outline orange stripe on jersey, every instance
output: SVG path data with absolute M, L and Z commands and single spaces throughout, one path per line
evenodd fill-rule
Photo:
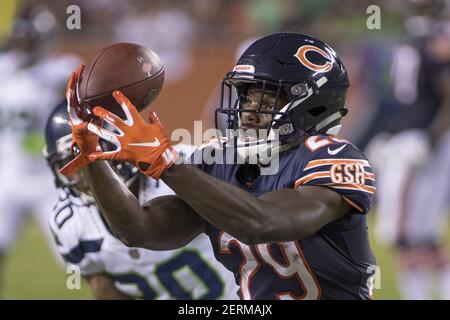
M 376 190 L 376 188 L 371 186 L 364 186 L 356 184 L 326 184 L 329 186 L 335 188 L 344 189 L 348 189 L 364 191 L 373 194 Z
M 307 175 L 299 179 L 295 182 L 294 189 L 296 189 L 302 185 L 316 179 L 324 178 L 328 178 L 328 176 L 331 180 L 330 171 L 322 171 L 320 172 L 315 172 Z M 367 179 L 374 180 L 374 175 L 370 173 L 365 173 L 365 178 Z
M 295 183 L 294 189 L 298 188 L 301 185 L 315 179 L 322 178 L 330 177 L 330 171 L 326 171 L 322 172 L 315 172 L 307 175 L 297 180 Z
M 318 166 L 330 165 L 335 164 L 357 164 L 365 166 L 370 166 L 368 161 L 366 160 L 352 159 L 323 159 L 319 160 L 311 160 L 303 170 L 307 170 Z
M 344 196 L 342 198 L 350 205 L 358 210 L 358 211 L 363 212 L 364 212 L 364 209 L 362 208 L 357 204 L 348 198 Z

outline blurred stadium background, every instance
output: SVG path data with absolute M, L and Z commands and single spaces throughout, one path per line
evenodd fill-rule
M 137 0 L 123 1 L 115 0 L 57 1 L 35 0 L 1 0 L 0 8 L 0 55 L 19 49 L 25 52 L 27 63 L 25 69 L 42 62 L 45 57 L 60 57 L 62 64 L 44 69 L 34 69 L 25 75 L 35 81 L 23 93 L 19 85 L 5 87 L 15 71 L 0 67 L 0 117 L 2 125 L 10 120 L 3 111 L 9 109 L 8 101 L 15 101 L 39 118 L 21 139 L 22 146 L 28 154 L 39 154 L 42 147 L 41 125 L 52 108 L 63 98 L 66 79 L 79 61 L 86 61 L 99 49 L 114 42 L 133 42 L 145 45 L 159 53 L 167 68 L 167 77 L 162 92 L 152 108 L 157 112 L 168 130 L 179 128 L 193 129 L 193 120 L 204 119 L 203 128 L 211 127 L 217 85 L 224 74 L 232 68 L 236 53 L 247 39 L 273 32 L 289 30 L 311 34 L 331 44 L 341 56 L 350 73 L 349 116 L 345 118 L 342 135 L 363 149 L 367 146 L 371 137 L 382 130 L 387 121 L 382 116 L 395 100 L 390 93 L 393 85 L 391 74 L 393 53 L 400 44 L 405 43 L 412 37 L 411 30 L 419 30 L 417 26 L 411 27 L 408 22 L 411 17 L 417 15 L 431 20 L 448 19 L 448 1 L 305 0 L 247 0 L 243 1 L 221 0 L 202 1 L 188 0 Z M 30 215 L 26 217 L 13 244 L 4 253 L 0 277 L 0 297 L 6 299 L 77 299 L 92 298 L 86 283 L 82 283 L 82 290 L 68 290 L 65 285 L 67 276 L 64 269 L 52 253 L 45 235 L 34 217 Z M 396 285 L 397 264 L 393 256 L 394 247 L 379 243 L 371 227 L 372 242 L 381 272 L 381 287 L 374 291 L 374 299 L 399 299 L 400 295 Z M 81 10 L 81 30 L 69 30 L 65 24 L 70 15 L 66 11 L 69 5 L 77 4 Z M 366 23 L 370 14 L 365 12 L 369 5 L 378 5 L 381 10 L 381 29 L 370 30 Z M 28 185 L 40 180 L 27 181 L 26 176 L 15 178 L 2 174 L 2 184 L 14 183 L 19 193 L 23 184 L 38 190 L 44 184 Z M 0 150 L 0 164 L 4 173 L 13 156 L 6 150 Z M 62 76 L 51 79 L 51 91 L 46 79 L 39 79 L 55 72 Z M 375 206 L 369 221 L 372 227 L 378 211 Z M 56 201 L 56 194 L 50 194 L 48 199 Z M 24 83 L 19 78 L 13 81 Z

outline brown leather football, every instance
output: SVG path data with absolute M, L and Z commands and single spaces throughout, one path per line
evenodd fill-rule
M 158 95 L 162 87 L 164 79 L 164 66 L 157 54 L 148 48 L 136 44 L 128 43 L 117 43 L 103 49 L 99 52 L 88 62 L 81 75 L 78 85 L 79 104 L 84 108 L 92 109 L 96 106 L 101 106 L 119 116 L 123 118 L 124 114 L 121 108 L 112 96 L 113 90 L 120 90 L 136 107 L 140 111 L 146 108 Z

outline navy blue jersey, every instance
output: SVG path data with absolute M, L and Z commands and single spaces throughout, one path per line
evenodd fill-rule
M 307 138 L 303 144 L 279 154 L 279 170 L 274 175 L 259 175 L 251 185 L 244 182 L 239 173 L 243 165 L 233 164 L 204 164 L 200 166 L 201 170 L 217 178 L 245 189 L 256 196 L 279 189 L 296 189 L 314 185 L 332 189 L 341 195 L 349 204 L 351 209 L 343 218 L 330 223 L 314 234 L 301 240 L 269 244 L 247 245 L 221 230 L 208 223 L 207 233 L 212 242 L 216 258 L 235 274 L 240 290 L 239 294 L 242 299 L 368 299 L 371 295 L 371 281 L 374 277 L 375 261 L 369 242 L 365 215 L 369 210 L 374 192 L 374 176 L 366 158 L 355 146 L 344 140 L 329 136 L 322 135 Z M 218 149 L 213 152 L 224 152 Z

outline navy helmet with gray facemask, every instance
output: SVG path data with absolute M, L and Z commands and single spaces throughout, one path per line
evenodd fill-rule
M 77 173 L 70 177 L 66 177 L 58 171 L 75 158 L 71 152 L 72 136 L 70 122 L 67 110 L 67 104 L 64 100 L 52 111 L 48 118 L 45 128 L 45 134 L 46 144 L 44 148 L 43 153 L 54 175 L 56 186 L 60 188 L 66 187 L 78 193 L 81 192 L 76 188 L 86 180 L 83 174 Z M 139 176 L 139 170 L 130 164 L 118 161 L 110 161 L 111 166 L 128 188 Z M 100 142 L 103 150 L 108 147 Z
M 220 107 L 216 109 L 216 120 L 219 114 L 225 114 L 227 118 L 228 130 L 228 139 L 224 146 L 236 148 L 238 154 L 259 153 L 258 157 L 270 159 L 274 153 L 288 149 L 303 141 L 305 135 L 312 135 L 321 133 L 332 134 L 337 134 L 340 128 L 340 119 L 347 114 L 346 105 L 346 91 L 349 86 L 348 76 L 344 66 L 334 50 L 323 42 L 310 36 L 291 32 L 283 32 L 264 37 L 251 44 L 239 59 L 232 72 L 227 73 L 222 82 Z M 273 117 L 264 137 L 250 142 L 246 139 L 240 139 L 240 115 L 244 112 L 253 112 L 269 114 Z M 253 109 L 243 109 L 240 103 L 250 88 L 258 88 L 261 92 L 261 98 L 258 107 Z M 275 97 L 275 106 L 280 100 L 288 102 L 279 110 L 263 108 L 264 95 L 269 93 Z

